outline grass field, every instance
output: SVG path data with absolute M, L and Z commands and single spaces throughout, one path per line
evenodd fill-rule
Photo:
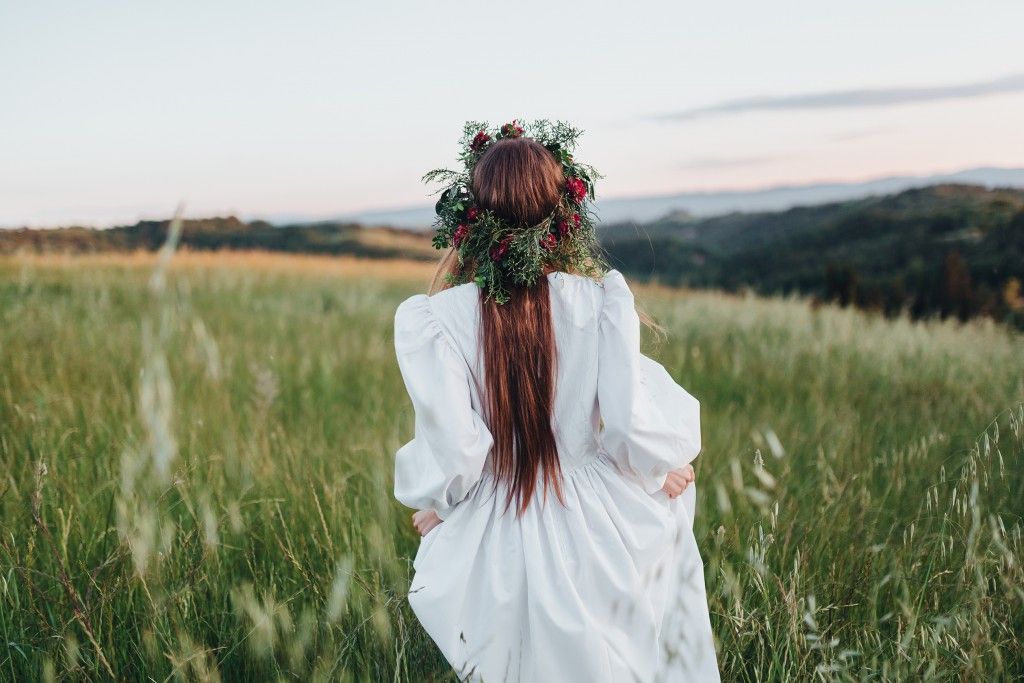
M 0 680 L 454 680 L 404 602 L 417 537 L 390 492 L 393 451 L 411 435 L 412 418 L 390 344 L 392 315 L 399 300 L 423 287 L 431 268 L 422 264 L 255 254 L 177 254 L 162 278 L 151 255 L 3 258 L 0 272 Z M 704 454 L 698 459 L 698 534 L 724 681 L 841 680 L 1003 680 L 1024 676 L 1024 538 L 1024 338 L 992 324 L 892 321 L 793 300 L 768 300 L 637 287 L 640 299 L 670 334 L 647 348 L 703 403 Z

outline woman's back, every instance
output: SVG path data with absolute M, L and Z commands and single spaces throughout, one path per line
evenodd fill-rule
M 597 455 L 600 418 L 597 402 L 598 326 L 604 298 L 604 286 L 591 278 L 562 272 L 548 273 L 552 321 L 557 348 L 555 394 L 552 422 L 563 472 L 593 459 Z M 485 388 L 483 356 L 480 347 L 480 300 L 478 287 L 473 282 L 444 290 L 425 300 L 438 322 L 467 363 L 472 380 L 471 387 L 474 407 L 482 413 Z
M 699 645 L 686 659 L 687 680 L 718 680 L 699 559 L 685 512 L 658 493 L 667 472 L 693 459 L 700 448 L 694 401 L 657 365 L 639 353 L 639 323 L 630 291 L 620 273 L 611 270 L 601 281 L 559 272 L 547 274 L 557 351 L 555 398 L 552 419 L 562 476 L 562 500 L 538 492 L 521 511 L 507 505 L 505 483 L 492 476 L 490 466 L 492 439 L 483 415 L 485 381 L 480 350 L 480 293 L 473 283 L 407 299 L 396 312 L 395 342 L 399 363 L 416 411 L 416 437 L 396 452 L 395 495 L 409 507 L 436 510 L 445 521 L 422 538 L 409 599 L 422 624 L 460 674 L 477 680 L 655 681 L 666 663 L 660 636 L 666 625 L 665 605 L 684 558 L 690 564 L 684 569 L 700 583 L 685 598 L 699 607 L 673 626 L 685 641 L 670 646 L 677 652 Z

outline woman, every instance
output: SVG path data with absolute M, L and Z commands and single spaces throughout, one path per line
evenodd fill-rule
M 449 182 L 440 199 L 435 247 L 447 248 L 432 295 L 414 295 L 400 304 L 395 317 L 395 344 L 400 368 L 416 413 L 415 438 L 396 452 L 395 494 L 402 503 L 417 510 L 412 520 L 422 536 L 408 599 L 422 624 L 462 679 L 492 681 L 715 681 L 719 679 L 704 590 L 703 569 L 692 532 L 692 461 L 700 450 L 697 404 L 660 366 L 640 353 L 640 321 L 630 289 L 619 272 L 601 268 L 588 209 L 596 173 L 570 154 L 579 132 L 564 124 L 533 123 L 529 132 L 515 121 L 493 131 L 480 124 L 467 124 L 462 153 L 465 170 L 433 172 L 426 177 Z M 679 502 L 684 489 L 690 497 L 690 510 Z

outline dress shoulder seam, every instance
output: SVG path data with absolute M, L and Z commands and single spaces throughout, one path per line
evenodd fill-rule
M 417 350 L 435 338 L 451 353 L 461 358 L 455 343 L 450 334 L 437 315 L 432 297 L 426 294 L 420 293 L 411 296 L 402 302 L 396 311 L 394 336 L 396 350 L 401 353 Z

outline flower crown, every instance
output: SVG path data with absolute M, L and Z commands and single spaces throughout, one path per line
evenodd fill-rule
M 444 183 L 437 203 L 433 246 L 438 249 L 455 248 L 460 266 L 449 277 L 448 284 L 460 284 L 472 280 L 499 304 L 508 302 L 510 288 L 532 286 L 547 267 L 592 276 L 603 274 L 604 265 L 596 239 L 595 220 L 589 204 L 594 198 L 594 183 L 601 177 L 592 167 L 576 162 L 572 153 L 582 132 L 566 123 L 541 120 L 521 124 L 515 120 L 491 130 L 486 122 L 466 122 L 460 142 L 462 170 L 437 169 L 424 174 L 423 181 Z M 561 197 L 554 211 L 538 224 L 529 227 L 515 226 L 478 206 L 472 191 L 473 169 L 485 151 L 497 140 L 529 136 L 548 149 L 561 164 L 565 180 Z

